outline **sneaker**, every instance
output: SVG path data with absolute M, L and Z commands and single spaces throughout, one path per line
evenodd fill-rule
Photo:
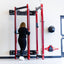
M 20 60 L 24 61 L 25 60 L 23 56 L 20 56 L 19 59 Z

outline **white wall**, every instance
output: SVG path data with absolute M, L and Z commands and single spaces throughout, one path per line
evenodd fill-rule
M 12 1 L 6 0 L 4 3 L 4 0 L 2 0 L 0 3 L 0 9 L 1 7 L 0 14 L 0 21 L 1 19 L 0 23 L 1 21 L 0 26 L 0 36 L 1 34 L 0 39 L 0 45 L 1 43 L 0 48 L 0 52 L 1 50 L 0 54 L 1 56 L 4 55 L 9 55 L 9 50 L 14 49 L 14 16 L 10 16 L 9 14 L 9 10 L 12 9 L 14 9 L 15 6 L 18 7 L 24 6 L 28 3 L 30 2 L 31 4 L 32 2 L 27 0 L 23 1 L 25 0 L 18 1 L 16 0 Z M 21 17 L 17 17 L 18 20 L 16 20 L 20 22 L 18 23 L 17 21 L 17 25 L 19 28 L 18 24 L 21 22 L 25 21 L 26 23 L 26 17 L 22 16 Z M 34 2 L 38 2 L 37 1 L 33 1 L 33 3 L 35 3 L 34 6 L 32 4 L 28 5 L 32 7 L 30 7 L 32 10 L 35 9 L 35 6 L 39 4 Z M 31 38 L 32 39 L 35 39 L 33 38 L 32 37 L 31 35 Z M 33 22 L 35 21 L 31 22 L 31 25 Z M 32 40 L 32 41 L 36 42 L 33 40 Z M 35 27 L 35 22 L 34 25 Z M 35 28 L 34 31 L 35 32 Z M 23 18 L 23 19 L 22 20 L 22 18 Z M 25 19 L 24 20 L 24 18 L 25 18 Z M 34 18 L 34 20 L 35 20 L 35 19 Z M 31 28 L 32 28 L 32 27 L 31 26 Z M 33 30 L 32 29 L 32 31 L 33 31 Z M 31 33 L 32 33 L 32 32 L 31 31 Z M 35 34 L 36 33 L 34 33 L 34 34 Z M 19 49 L 19 46 L 18 47 Z M 35 46 L 34 45 L 34 47 L 35 47 Z
M 44 39 L 45 47 L 49 47 L 47 46 L 52 45 L 56 48 L 59 48 L 59 50 L 52 52 L 51 53 L 47 51 L 45 51 L 45 56 L 52 56 L 50 55 L 54 56 L 61 55 L 61 48 L 60 50 L 61 46 L 60 38 L 61 40 L 60 31 L 60 15 L 64 15 L 64 9 L 63 5 L 64 7 L 63 1 L 64 3 L 64 0 L 46 0 L 40 1 L 42 0 L 38 1 L 40 0 L 28 0 L 30 1 L 26 0 L 9 0 L 11 1 L 7 0 L 4 2 L 4 0 L 2 0 L 0 3 L 0 53 L 1 57 L 3 55 L 9 55 L 9 50 L 14 49 L 14 16 L 10 16 L 9 14 L 9 10 L 12 9 L 14 9 L 15 5 L 16 7 L 20 7 L 26 5 L 28 2 L 30 9 L 31 10 L 35 10 L 35 7 L 37 7 L 41 4 L 39 3 L 43 3 L 44 7 L 43 6 L 44 12 L 44 36 L 45 38 Z M 30 40 L 31 44 L 31 48 L 30 46 L 31 49 L 36 49 L 35 45 L 36 47 L 36 43 L 35 28 L 36 28 L 35 25 L 35 17 L 30 17 L 30 22 L 31 28 L 30 26 L 31 35 L 29 36 L 31 36 Z M 39 25 L 39 29 L 38 27 L 39 31 L 39 35 L 38 33 L 39 37 L 39 41 L 38 39 L 39 43 L 39 54 L 41 54 L 41 24 L 40 20 L 41 16 L 40 18 L 40 11 L 39 13 L 39 23 L 38 21 Z M 26 16 L 17 16 L 17 30 L 18 28 L 20 23 L 24 21 L 26 22 Z M 47 28 L 51 25 L 53 25 L 55 28 L 55 32 L 51 34 L 52 33 L 48 33 Z M 19 49 L 19 45 L 17 48 Z

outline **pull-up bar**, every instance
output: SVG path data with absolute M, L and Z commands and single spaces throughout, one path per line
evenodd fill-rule
M 21 9 L 27 8 L 27 6 L 23 6 L 23 7 L 16 8 L 16 10 Z

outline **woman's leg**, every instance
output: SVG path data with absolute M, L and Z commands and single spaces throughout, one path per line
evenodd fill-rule
M 21 50 L 20 51 L 20 55 L 23 56 L 25 48 L 26 48 L 26 38 L 22 38 L 21 40 L 20 38 L 19 45 Z
M 24 55 L 24 51 L 26 47 L 26 38 L 23 38 L 21 48 L 21 56 L 23 56 Z

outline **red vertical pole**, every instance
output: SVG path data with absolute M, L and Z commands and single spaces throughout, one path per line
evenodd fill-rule
M 44 26 L 43 15 L 43 4 L 41 4 L 41 23 L 42 35 L 42 59 L 44 59 Z
M 29 32 L 30 28 L 30 23 L 29 12 L 29 7 L 27 3 L 27 27 Z M 30 60 L 30 35 L 28 35 L 28 60 Z
M 16 32 L 16 6 L 14 9 L 14 28 L 15 30 L 14 31 Z M 15 58 L 16 60 L 17 48 L 17 36 L 15 32 Z
M 38 58 L 38 15 L 36 10 L 36 56 L 37 54 L 36 58 Z

